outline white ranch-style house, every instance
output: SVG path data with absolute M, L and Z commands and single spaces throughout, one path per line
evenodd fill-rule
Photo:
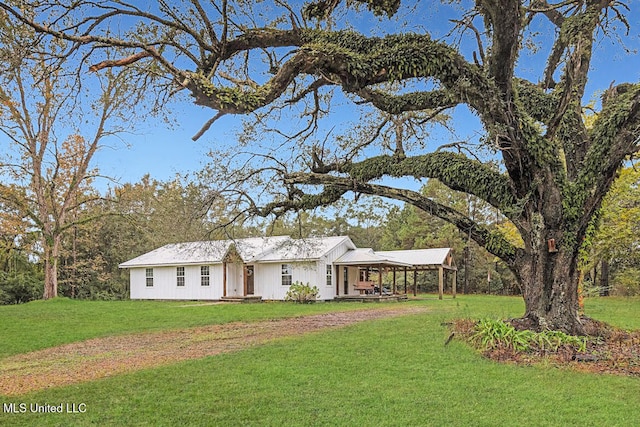
M 397 251 L 378 251 L 357 248 L 348 236 L 319 237 L 296 239 L 287 236 L 179 243 L 166 245 L 120 264 L 121 268 L 130 269 L 130 299 L 177 300 L 210 300 L 245 299 L 284 300 L 290 285 L 296 282 L 318 287 L 320 300 L 355 297 L 381 297 L 397 293 L 396 278 L 404 274 L 404 291 L 407 291 L 407 273 L 425 270 L 438 270 L 440 298 L 447 276 L 451 276 L 452 293 L 455 298 L 456 270 L 450 248 Z M 393 276 L 393 285 L 383 284 L 383 275 L 378 272 L 386 273 L 391 272 Z

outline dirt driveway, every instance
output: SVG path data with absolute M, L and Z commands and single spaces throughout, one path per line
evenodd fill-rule
M 160 332 L 98 338 L 13 356 L 0 360 L 0 394 L 9 396 L 18 395 L 34 391 L 97 379 L 157 366 L 229 352 L 238 351 L 282 337 L 293 336 L 331 328 L 338 328 L 364 321 L 424 312 L 427 308 L 393 304 L 361 310 L 329 313 L 277 320 L 247 323 L 240 322 Z

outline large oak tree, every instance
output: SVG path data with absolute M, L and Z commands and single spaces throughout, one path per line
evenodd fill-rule
M 406 149 L 401 135 L 374 154 L 366 140 L 352 143 L 351 148 L 331 156 L 319 144 L 300 151 L 307 154 L 306 169 L 265 156 L 274 162 L 261 170 L 280 171 L 284 192 L 271 203 L 260 206 L 249 201 L 248 208 L 258 214 L 277 213 L 293 209 L 309 209 L 334 202 L 348 192 L 375 194 L 407 202 L 451 223 L 508 265 L 520 282 L 526 306 L 525 316 L 539 326 L 581 332 L 582 325 L 578 310 L 578 252 L 623 161 L 638 151 L 640 115 L 640 85 L 636 82 L 612 85 L 604 92 L 596 121 L 587 129 L 581 114 L 596 38 L 612 32 L 623 38 L 629 12 L 625 4 L 614 0 L 494 0 L 460 1 L 457 7 L 465 9 L 451 25 L 463 42 L 431 36 L 429 24 L 421 25 L 421 14 L 408 15 L 419 32 L 397 31 L 378 36 L 357 32 L 349 18 L 366 13 L 390 18 L 403 10 L 399 0 L 317 0 L 295 8 L 286 2 L 216 1 L 159 2 L 150 10 L 140 10 L 133 1 L 93 2 L 78 0 L 70 12 L 61 1 L 32 2 L 37 9 L 12 8 L 8 1 L 0 4 L 13 21 L 29 24 L 41 32 L 92 48 L 95 55 L 112 46 L 130 50 L 118 60 L 95 59 L 92 71 L 121 66 L 134 66 L 170 91 L 183 90 L 191 94 L 195 103 L 216 110 L 203 132 L 223 115 L 260 115 L 296 104 L 304 104 L 311 122 L 293 137 L 303 138 L 317 132 L 324 97 L 336 88 L 357 105 L 370 107 L 386 117 L 413 117 L 413 126 L 421 126 L 445 110 L 464 104 L 479 117 L 484 129 L 484 144 L 494 150 L 502 162 L 498 170 L 470 156 L 452 150 L 420 151 Z M 475 222 L 465 214 L 404 187 L 397 188 L 381 184 L 382 177 L 436 178 L 452 189 L 474 195 L 497 209 L 517 227 L 524 246 L 511 244 L 501 233 Z M 521 52 L 530 41 L 548 53 L 543 73 L 528 81 L 516 72 Z M 554 29 L 538 38 L 530 26 L 542 23 Z M 37 18 L 31 19 L 20 11 L 29 10 Z M 137 24 L 123 32 L 129 21 Z

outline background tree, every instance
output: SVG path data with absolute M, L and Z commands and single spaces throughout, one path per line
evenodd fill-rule
M 24 222 L 19 220 L 14 213 L 4 211 L 7 207 L 0 203 L 0 304 L 14 304 L 26 302 L 42 297 L 42 270 L 39 265 L 30 260 L 30 256 L 33 252 L 33 240 L 32 235 L 25 233 Z
M 295 238 L 303 238 L 311 236 L 329 236 L 348 235 L 356 246 L 381 250 L 385 248 L 383 237 L 389 220 L 393 215 L 394 209 L 378 197 L 364 197 L 356 201 L 343 199 L 333 205 L 329 208 L 312 211 L 301 211 L 281 216 L 270 222 L 263 224 L 253 230 L 247 228 L 246 232 L 255 235 L 289 235 Z
M 215 234 L 215 209 L 205 202 L 207 189 L 196 181 L 191 181 L 188 177 L 178 176 L 166 182 L 156 180 L 147 175 L 138 182 L 125 184 L 109 190 L 104 198 L 98 199 L 84 206 L 79 216 L 95 218 L 91 223 L 79 221 L 71 227 L 62 242 L 60 275 L 62 296 L 95 299 L 120 299 L 128 297 L 128 271 L 117 268 L 120 263 L 169 243 L 220 238 L 222 234 Z
M 636 82 L 612 85 L 603 95 L 598 117 L 589 129 L 582 118 L 582 104 L 597 39 L 601 34 L 626 38 L 628 7 L 619 1 L 601 0 L 550 1 L 545 0 L 460 2 L 460 14 L 452 20 L 452 37 L 432 37 L 426 14 L 404 10 L 400 1 L 357 0 L 350 2 L 319 0 L 305 4 L 300 13 L 282 2 L 206 3 L 194 0 L 191 7 L 180 10 L 163 1 L 148 12 L 126 2 L 74 2 L 69 12 L 67 2 L 46 2 L 47 24 L 42 24 L 29 18 L 46 12 L 33 2 L 27 16 L 4 1 L 0 5 L 16 21 L 29 24 L 38 31 L 101 51 L 106 46 L 130 48 L 119 60 L 97 58 L 91 70 L 134 65 L 157 81 L 164 77 L 173 83 L 167 90 L 188 90 L 196 104 L 216 110 L 197 137 L 223 115 L 254 113 L 262 123 L 267 112 L 277 118 L 294 105 L 307 120 L 301 130 L 287 134 L 298 149 L 294 156 L 287 150 L 266 153 L 256 149 L 260 162 L 241 162 L 252 170 L 246 183 L 273 184 L 276 175 L 282 180 L 267 194 L 273 200 L 265 205 L 253 190 L 228 190 L 243 198 L 246 209 L 262 216 L 331 204 L 348 192 L 372 194 L 405 201 L 450 223 L 507 264 L 520 283 L 525 301 L 525 316 L 533 325 L 580 333 L 583 329 L 578 312 L 578 254 L 591 224 L 624 159 L 637 152 L 640 118 L 640 85 Z M 376 138 L 337 144 L 338 138 L 316 138 L 322 119 L 330 109 L 326 103 L 334 88 L 344 93 L 343 100 L 356 101 L 356 112 L 372 109 L 395 116 L 421 112 L 412 122 L 419 127 L 440 111 L 464 105 L 477 115 L 484 129 L 483 145 L 501 160 L 501 172 L 460 150 L 428 150 L 401 137 L 386 145 Z M 403 185 L 392 186 L 379 182 L 384 177 L 437 178 L 449 188 L 471 194 L 490 204 L 515 225 L 524 245 L 515 247 L 502 233 L 470 219 L 466 213 L 434 201 Z M 416 32 L 385 33 L 382 25 L 376 29 L 352 25 L 350 8 L 384 17 L 405 13 Z M 517 62 L 528 45 L 549 53 L 543 69 L 531 79 L 531 73 L 519 73 Z M 135 29 L 122 29 L 122 23 L 136 17 Z M 59 17 L 77 18 L 74 26 Z M 227 175 L 238 184 L 237 175 Z M 378 31 L 380 36 L 364 35 Z
M 452 247 L 458 270 L 458 278 L 464 293 L 488 292 L 510 294 L 519 292 L 515 279 L 504 264 L 451 224 L 409 204 L 389 215 L 383 231 L 382 246 L 386 250 L 440 247 Z M 421 190 L 422 194 L 439 203 L 446 203 L 462 212 L 466 212 L 470 218 L 490 228 L 502 227 L 504 219 L 496 216 L 489 205 L 471 195 L 453 191 L 435 179 L 430 179 Z
M 108 120 L 116 120 L 126 107 L 122 97 L 132 95 L 127 87 L 127 70 L 118 73 L 110 72 L 97 76 L 85 85 L 61 66 L 67 61 L 74 61 L 73 57 L 61 42 L 54 40 L 49 43 L 37 37 L 26 27 L 13 27 L 4 18 L 0 43 L 0 131 L 4 134 L 6 146 L 0 161 L 0 171 L 3 181 L 0 185 L 0 199 L 18 221 L 26 219 L 30 229 L 39 235 L 40 258 L 44 272 L 44 299 L 53 298 L 58 294 L 58 266 L 63 235 L 79 221 L 86 221 L 92 218 L 75 215 L 85 204 L 97 197 L 91 190 L 92 181 L 97 177 L 97 170 L 92 167 L 92 160 L 103 138 L 112 134 L 116 129 L 107 127 Z M 86 131 L 88 122 L 94 124 L 91 136 L 84 137 L 80 134 Z M 93 105 L 87 105 L 85 97 L 94 97 Z
M 640 173 L 635 167 L 627 167 L 622 169 L 611 190 L 604 201 L 600 219 L 601 225 L 593 237 L 585 269 L 592 285 L 602 292 L 606 293 L 612 288 L 615 293 L 623 295 L 634 295 L 640 293 L 640 227 Z M 608 268 L 603 265 L 610 266 L 611 281 L 607 276 L 605 283 L 610 281 L 610 285 L 600 286 L 603 282 L 601 278 L 608 274 Z

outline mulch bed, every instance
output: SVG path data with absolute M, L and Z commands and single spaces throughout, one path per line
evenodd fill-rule
M 0 394 L 10 396 L 23 394 L 34 391 L 104 378 L 138 370 L 170 364 L 186 360 L 243 350 L 279 338 L 298 335 L 331 328 L 338 328 L 364 321 L 423 312 L 426 308 L 399 305 L 368 309 L 313 315 L 287 319 L 246 323 L 240 322 L 160 332 L 98 338 L 13 356 L 0 360 Z
M 499 362 L 531 365 L 543 362 L 557 366 L 584 372 L 610 374 L 625 376 L 640 377 L 640 331 L 628 331 L 613 327 L 605 323 L 585 318 L 586 323 L 587 343 L 585 351 L 579 352 L 569 346 L 561 346 L 555 351 L 538 351 L 534 349 L 526 352 L 520 352 L 501 346 L 487 350 L 477 348 L 485 357 Z M 475 321 L 467 319 L 461 319 L 452 324 L 453 333 L 456 337 L 474 345 L 470 337 L 474 334 Z M 527 327 L 526 322 L 521 319 L 513 319 L 509 322 L 519 331 Z

